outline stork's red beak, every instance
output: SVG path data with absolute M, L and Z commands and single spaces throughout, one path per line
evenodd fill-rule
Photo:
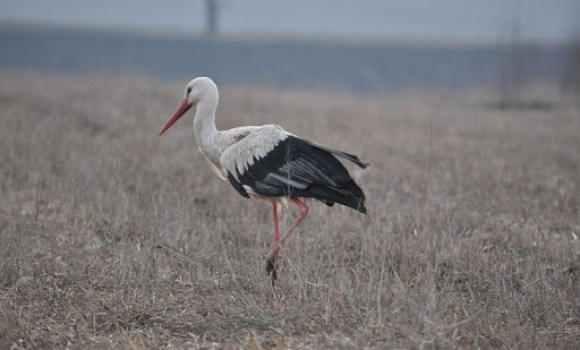
M 158 136 L 160 136 L 168 129 L 180 118 L 192 107 L 192 104 L 188 102 L 187 98 L 185 98 L 180 104 L 170 118 L 163 127 L 160 132 Z

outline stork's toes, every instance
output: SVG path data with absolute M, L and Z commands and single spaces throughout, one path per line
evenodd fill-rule
M 272 258 L 266 260 L 266 270 L 268 275 L 271 275 L 273 281 L 277 279 L 277 273 L 276 269 L 275 260 Z

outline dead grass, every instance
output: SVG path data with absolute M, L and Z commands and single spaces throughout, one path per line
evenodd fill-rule
M 0 82 L 0 347 L 5 348 L 146 349 L 169 348 L 404 348 L 427 349 L 474 348 L 578 348 L 580 344 L 580 119 L 577 111 L 562 105 L 553 111 L 503 112 L 485 110 L 486 93 L 409 93 L 386 98 L 222 88 L 218 128 L 273 122 L 310 139 L 357 154 L 372 165 L 365 173 L 351 168 L 368 195 L 369 216 L 344 208 L 313 205 L 309 216 L 282 250 L 276 311 L 270 311 L 266 301 L 268 279 L 262 259 L 273 239 L 269 206 L 244 199 L 213 175 L 195 146 L 190 118 L 179 122 L 163 139 L 155 136 L 182 95 L 182 84 L 97 77 L 78 79 L 36 76 L 2 72 Z M 283 222 L 287 225 L 295 213 L 286 211 Z

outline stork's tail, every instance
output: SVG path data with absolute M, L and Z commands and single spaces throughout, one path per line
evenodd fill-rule
M 293 189 L 292 194 L 294 196 L 315 198 L 320 200 L 331 207 L 335 203 L 337 203 L 352 208 L 366 215 L 367 211 L 365 204 L 366 198 L 361 188 L 351 179 L 349 181 L 344 183 L 340 188 L 336 188 L 322 185 L 311 185 L 305 192 L 298 189 Z
M 335 155 L 346 159 L 356 164 L 363 169 L 365 169 L 369 164 L 370 163 L 365 163 L 361 161 L 358 157 L 358 156 L 344 152 L 334 149 L 323 146 L 315 143 L 309 142 L 311 145 L 315 147 Z
M 308 189 L 308 195 L 305 197 L 313 197 L 319 199 L 331 207 L 334 203 L 338 203 L 354 209 L 362 213 L 366 214 L 367 210 L 365 206 L 366 197 L 362 190 L 350 176 L 345 168 L 341 164 L 340 168 L 334 169 L 338 172 L 343 172 L 343 180 L 338 187 L 323 185 L 311 185 Z M 369 164 L 363 162 L 355 155 L 344 152 L 307 141 L 313 147 L 336 156 L 344 158 L 356 164 L 364 170 Z

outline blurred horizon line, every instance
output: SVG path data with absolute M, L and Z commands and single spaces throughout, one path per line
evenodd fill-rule
M 479 38 L 451 37 L 400 35 L 353 35 L 347 36 L 321 33 L 317 34 L 305 34 L 276 31 L 244 30 L 235 31 L 227 30 L 221 30 L 213 36 L 208 36 L 204 30 L 198 29 L 180 29 L 163 26 L 154 26 L 106 25 L 69 23 L 65 24 L 47 21 L 43 22 L 36 21 L 0 19 L 0 30 L 8 30 L 12 29 L 23 30 L 36 30 L 44 28 L 66 30 L 81 30 L 114 34 L 124 34 L 140 36 L 149 38 L 202 39 L 220 41 L 237 40 L 261 42 L 310 43 L 359 45 L 394 44 L 408 46 L 431 47 L 491 47 L 509 42 L 510 36 L 498 36 L 494 38 Z M 522 37 L 520 43 L 526 45 L 559 46 L 570 43 L 571 37 L 553 38 L 528 38 Z

